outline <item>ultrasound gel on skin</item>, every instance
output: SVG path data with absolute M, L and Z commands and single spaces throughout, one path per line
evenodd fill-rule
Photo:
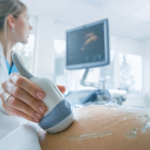
M 28 72 L 21 62 L 18 56 L 19 54 L 15 52 L 13 52 L 12 57 L 14 63 L 18 70 L 20 74 L 28 79 L 33 83 L 37 85 L 44 91 L 46 95 L 43 101 L 46 105 L 48 109 L 47 110 L 44 115 L 44 116 L 38 124 L 41 128 L 49 132 L 50 133 L 58 133 L 65 130 L 66 129 L 71 125 L 74 119 L 74 118 L 70 103 L 67 101 L 55 84 L 50 80 L 45 78 L 41 78 L 33 76 L 32 74 Z

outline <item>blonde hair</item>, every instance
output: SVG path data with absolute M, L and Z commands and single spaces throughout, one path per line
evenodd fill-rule
M 0 33 L 3 29 L 6 37 L 6 35 L 7 19 L 8 15 L 13 15 L 15 19 L 16 18 L 26 9 L 28 8 L 23 4 L 23 3 L 18 0 L 0 0 Z

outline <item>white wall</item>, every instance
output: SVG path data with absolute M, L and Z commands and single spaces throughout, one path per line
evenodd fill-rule
M 74 28 L 74 26 L 72 26 L 65 24 L 57 22 L 55 22 L 55 29 L 54 38 L 57 39 L 62 40 L 66 40 L 66 33 L 65 35 L 66 31 L 66 30 Z
M 143 41 L 143 59 L 144 57 L 143 62 L 143 79 L 144 95 L 145 105 L 148 107 L 150 107 L 150 39 L 146 39 L 148 40 Z
M 53 43 L 54 37 L 54 20 L 50 19 L 47 17 L 39 17 L 38 20 L 37 41 L 36 50 L 36 64 L 34 74 L 38 76 L 39 77 L 43 77 L 48 78 L 53 80 L 54 72 L 54 58 L 55 60 L 54 53 Z

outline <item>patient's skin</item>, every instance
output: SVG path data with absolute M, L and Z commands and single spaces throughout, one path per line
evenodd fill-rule
M 131 107 L 125 108 L 127 107 L 122 107 L 116 106 L 118 107 L 92 106 L 87 106 L 75 110 L 74 115 L 75 113 L 75 119 L 72 125 L 65 131 L 58 134 L 50 134 L 43 131 L 39 132 L 39 139 L 42 150 L 101 150 L 99 149 L 106 150 L 130 150 L 128 149 L 137 150 L 150 150 L 150 110 L 140 109 L 135 108 Z

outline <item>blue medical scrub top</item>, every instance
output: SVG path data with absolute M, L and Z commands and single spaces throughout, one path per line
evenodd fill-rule
M 11 73 L 19 73 L 14 63 L 12 64 L 12 68 L 5 57 L 6 66 L 7 65 L 8 72 L 9 76 Z

